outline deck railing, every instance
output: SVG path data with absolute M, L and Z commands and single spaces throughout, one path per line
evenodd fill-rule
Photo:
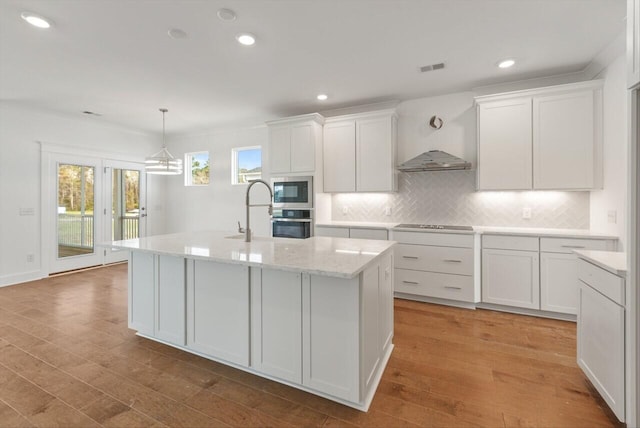
M 94 242 L 94 215 L 65 214 L 58 214 L 58 244 L 71 247 L 88 248 L 93 248 Z M 122 217 L 112 218 L 112 229 L 114 232 L 113 240 L 127 239 L 139 238 L 139 215 L 126 215 Z M 117 232 L 121 230 L 121 235 Z

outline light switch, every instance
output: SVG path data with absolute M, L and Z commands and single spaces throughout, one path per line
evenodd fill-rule
M 607 214 L 608 223 L 615 224 L 617 223 L 617 211 L 615 210 L 609 210 Z

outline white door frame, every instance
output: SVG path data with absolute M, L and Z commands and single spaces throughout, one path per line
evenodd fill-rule
M 113 191 L 111 184 L 113 179 L 113 169 L 119 169 L 136 170 L 140 171 L 139 194 L 140 201 L 139 236 L 142 237 L 146 236 L 146 221 L 147 217 L 146 192 L 146 175 L 143 163 L 114 160 L 106 159 L 103 163 L 104 186 L 103 197 L 103 220 L 104 229 L 102 235 L 104 241 L 110 240 L 112 235 L 112 224 L 109 211 L 112 205 Z M 128 260 L 128 252 L 109 248 L 104 248 L 104 264 Z
M 65 153 L 47 153 L 43 158 L 43 163 L 46 163 L 46 167 L 43 171 L 43 179 L 47 181 L 42 188 L 43 205 L 41 210 L 43 218 L 43 247 L 47 248 L 42 260 L 46 260 L 48 266 L 47 273 L 59 272 L 103 264 L 103 254 L 96 244 L 101 240 L 102 226 L 102 216 L 98 215 L 103 210 L 101 194 L 102 184 L 102 176 L 101 172 L 102 162 L 101 158 Z M 57 241 L 57 217 L 56 213 L 58 190 L 58 168 L 59 164 L 70 164 L 94 167 L 94 199 L 93 232 L 93 252 L 89 254 L 62 258 L 58 257 L 55 245 Z
M 626 397 L 626 422 L 628 426 L 640 426 L 640 340 L 638 336 L 640 332 L 640 283 L 640 224 L 640 186 L 638 182 L 640 176 L 640 86 L 629 91 L 628 109 L 629 113 L 629 201 L 628 244 L 627 308 L 626 343 L 627 347 L 626 358 Z

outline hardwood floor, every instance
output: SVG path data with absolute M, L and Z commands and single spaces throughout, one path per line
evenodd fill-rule
M 482 310 L 473 311 L 400 300 L 395 301 L 395 349 L 368 414 L 136 336 L 127 326 L 127 284 L 126 265 L 117 265 L 9 287 L 0 288 L 0 426 L 123 427 L 135 426 L 178 427 L 239 426 L 361 426 L 402 427 L 406 426 L 449 427 L 479 426 L 494 427 L 595 427 L 616 426 L 616 419 L 575 364 L 575 324 Z

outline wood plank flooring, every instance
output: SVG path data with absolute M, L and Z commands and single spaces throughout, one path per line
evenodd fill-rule
M 395 301 L 395 349 L 368 414 L 136 336 L 127 326 L 127 265 L 117 265 L 9 287 L 0 288 L 0 426 L 120 427 L 143 426 L 163 427 L 272 426 L 461 427 L 472 426 L 499 427 L 616 427 L 616 419 L 575 364 L 575 324 L 482 310 L 473 311 L 400 300 Z

